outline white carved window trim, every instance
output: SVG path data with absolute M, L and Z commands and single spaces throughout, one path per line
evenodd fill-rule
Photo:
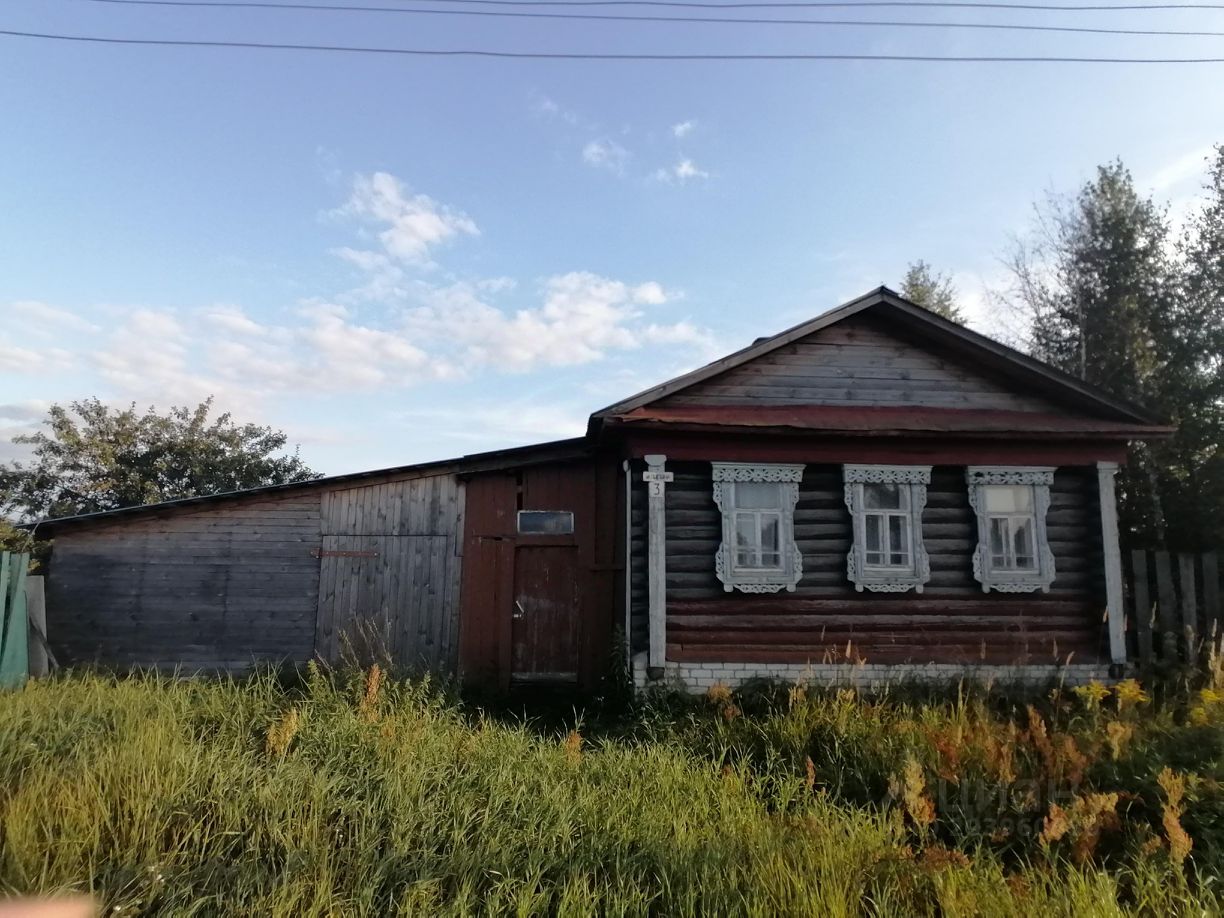
M 922 538 L 922 515 L 926 502 L 931 466 L 847 465 L 843 467 L 845 502 L 851 514 L 853 526 L 853 543 L 847 557 L 847 575 L 858 591 L 869 590 L 875 592 L 903 592 L 913 589 L 920 594 L 930 577 L 930 562 Z M 901 484 L 909 487 L 909 534 L 911 550 L 909 565 L 867 565 L 866 560 L 866 514 L 863 485 L 872 483 Z
M 1055 561 L 1048 542 L 1046 519 L 1050 503 L 1050 489 L 1055 471 L 1054 467 L 1033 467 L 971 466 L 965 470 L 969 501 L 977 516 L 978 540 L 973 557 L 973 571 L 984 592 L 996 591 L 1008 593 L 1047 592 L 1055 578 Z M 989 485 L 1027 486 L 1032 488 L 1035 570 L 994 570 L 990 563 L 989 534 L 989 520 L 983 488 Z
M 794 509 L 797 502 L 804 466 L 726 462 L 713 462 L 713 498 L 722 515 L 722 540 L 715 558 L 715 572 L 727 592 L 738 590 L 747 593 L 793 592 L 802 576 L 802 558 L 794 539 Z M 778 570 L 758 570 L 737 568 L 735 564 L 735 487 L 738 482 L 778 483 L 780 494 L 779 548 L 781 563 Z

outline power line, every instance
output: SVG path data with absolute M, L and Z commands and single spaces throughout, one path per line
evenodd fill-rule
M 373 47 L 183 39 L 150 39 L 45 33 L 0 29 L 0 36 L 71 42 L 143 46 L 222 48 L 327 52 L 405 56 L 557 60 L 645 61 L 843 61 L 941 63 L 1073 63 L 1096 64 L 1195 64 L 1224 63 L 1224 57 L 1144 58 L 1064 56 L 950 56 L 837 53 L 763 53 L 729 54 L 557 52 L 463 49 L 429 49 Z
M 630 14 L 558 13 L 534 11 L 498 11 L 486 9 L 444 9 L 377 6 L 348 6 L 294 2 L 280 3 L 263 0 L 85 0 L 96 3 L 164 7 L 277 9 L 289 11 L 330 11 L 537 19 L 715 24 L 789 25 L 852 27 L 928 28 L 1132 35 L 1145 36 L 1224 37 L 1224 31 L 1135 29 L 993 23 L 897 20 L 809 19 L 637 15 Z
M 433 0 L 433 2 L 488 6 L 573 7 L 602 6 L 629 6 L 720 9 L 858 8 L 966 8 L 990 10 L 1009 10 L 1071 12 L 1100 11 L 1186 10 L 1224 10 L 1224 3 L 1186 3 L 1050 4 L 1010 2 L 984 2 L 980 0 L 763 0 L 759 2 L 711 2 L 707 0 Z

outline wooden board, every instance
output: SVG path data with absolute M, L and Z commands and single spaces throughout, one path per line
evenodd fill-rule
M 991 377 L 988 367 L 971 366 L 963 359 L 929 346 L 920 346 L 899 337 L 870 315 L 852 317 L 658 401 L 660 406 L 801 404 L 941 407 L 1033 411 L 1063 410 L 1049 401 L 1020 391 L 1015 386 Z
M 316 643 L 318 655 L 331 662 L 348 658 L 364 665 L 385 659 L 413 670 L 447 671 L 453 654 L 450 637 L 455 627 L 447 620 L 458 613 L 458 605 L 453 595 L 454 567 L 459 564 L 452 536 L 331 536 L 323 536 Z

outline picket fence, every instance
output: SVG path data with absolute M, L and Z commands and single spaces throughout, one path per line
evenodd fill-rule
M 1156 662 L 1200 663 L 1209 651 L 1219 651 L 1222 630 L 1221 587 L 1218 553 L 1214 552 L 1192 553 L 1135 550 L 1130 553 L 1127 575 L 1127 634 L 1130 657 L 1146 667 Z

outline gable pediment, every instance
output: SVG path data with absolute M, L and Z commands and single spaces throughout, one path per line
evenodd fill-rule
M 796 340 L 655 402 L 658 408 L 711 405 L 797 406 L 801 405 L 883 407 L 950 408 L 1051 413 L 1061 409 L 1053 400 L 992 375 L 989 370 L 933 345 L 891 331 L 881 318 L 860 314 Z
M 836 309 L 592 414 L 591 431 L 607 420 L 643 422 L 651 419 L 708 425 L 760 427 L 778 419 L 782 426 L 816 430 L 849 429 L 889 429 L 1051 431 L 1122 439 L 1164 435 L 1172 431 L 1140 408 L 1005 345 L 919 307 L 882 287 Z

